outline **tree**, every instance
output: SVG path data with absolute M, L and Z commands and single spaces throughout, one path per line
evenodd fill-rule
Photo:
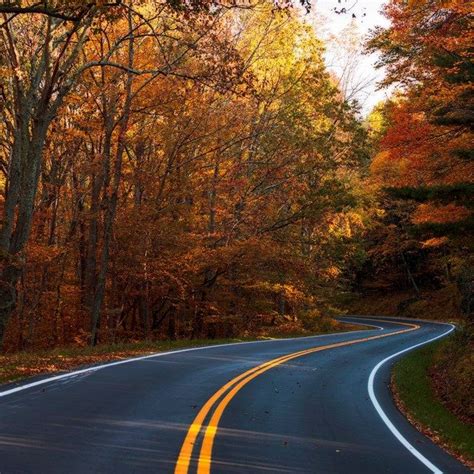
M 0 242 L 0 251 L 2 258 L 1 280 L 2 306 L 0 310 L 0 337 L 16 300 L 16 285 L 21 273 L 21 264 L 18 260 L 28 241 L 33 220 L 34 205 L 42 166 L 46 139 L 52 123 L 68 95 L 74 90 L 79 79 L 89 70 L 110 68 L 130 74 L 130 81 L 133 76 L 145 76 L 150 82 L 161 75 L 180 74 L 177 69 L 208 33 L 220 16 L 216 11 L 209 19 L 199 18 L 195 22 L 199 33 L 189 38 L 187 43 L 176 41 L 175 49 L 170 51 L 161 64 L 146 64 L 146 70 L 132 67 L 129 59 L 123 55 L 123 47 L 136 37 L 153 39 L 156 49 L 160 50 L 163 39 L 170 40 L 166 30 L 159 30 L 166 6 L 155 10 L 152 3 L 142 2 L 137 9 L 126 3 L 100 3 L 83 6 L 78 2 L 59 7 L 52 1 L 41 6 L 21 7 L 4 7 L 0 48 L 3 57 L 2 98 L 4 106 L 2 116 L 7 145 L 4 157 L 5 169 L 7 177 Z M 128 27 L 122 30 L 105 49 L 95 51 L 86 46 L 97 30 L 106 38 L 108 28 L 123 21 L 123 15 L 129 18 Z M 128 122 L 126 111 L 122 117 L 109 123 L 111 130 Z M 21 13 L 31 13 L 31 8 L 41 14 L 28 17 Z M 208 30 L 201 29 L 206 22 Z
M 471 85 L 474 73 L 471 50 L 472 32 L 469 27 L 473 12 L 467 3 L 443 3 L 426 1 L 404 4 L 397 2 L 389 3 L 385 11 L 391 22 L 390 28 L 376 31 L 369 43 L 369 49 L 381 51 L 380 65 L 388 69 L 386 84 L 401 84 L 405 93 L 387 111 L 387 125 L 378 146 L 379 152 L 372 162 L 372 174 L 391 198 L 397 200 L 410 217 L 404 221 L 407 228 L 401 232 L 412 242 L 418 256 L 418 268 L 424 263 L 431 261 L 431 273 L 446 286 L 458 282 L 457 289 L 465 300 L 472 299 L 472 291 L 464 281 L 468 276 L 472 251 L 466 240 L 472 235 L 472 178 L 474 171 L 472 159 L 472 132 L 474 101 Z M 438 270 L 433 273 L 432 268 L 437 266 Z
M 93 20 L 76 60 L 67 70 L 59 59 L 60 76 L 55 86 L 58 91 L 66 77 L 75 77 L 50 122 L 43 144 L 28 238 L 20 251 L 3 259 L 22 276 L 13 287 L 17 290 L 16 306 L 9 319 L 5 345 L 10 348 L 92 343 L 140 338 L 229 336 L 281 325 L 295 329 L 302 317 L 306 328 L 318 327 L 320 317 L 314 306 L 321 308 L 332 289 L 345 287 L 350 279 L 348 270 L 360 257 L 360 235 L 370 214 L 360 175 L 367 163 L 367 136 L 352 107 L 346 103 L 322 61 L 323 44 L 296 13 L 275 11 L 271 3 L 262 3 L 258 9 L 227 9 L 187 14 L 165 6 L 157 11 L 153 1 L 105 9 Z M 37 67 L 37 60 L 26 61 L 28 44 L 35 40 L 43 52 L 48 22 L 65 31 L 71 21 L 38 14 L 30 24 L 19 15 L 9 23 L 23 57 L 23 69 Z M 2 122 L 4 129 L 5 182 L 10 186 L 9 163 L 12 147 L 12 117 L 6 113 Z M 5 81 L 5 97 L 14 105 L 9 81 Z M 49 44 L 49 52 L 58 46 L 60 39 Z

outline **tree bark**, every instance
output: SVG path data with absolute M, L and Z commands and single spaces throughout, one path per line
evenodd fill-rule
M 101 266 L 97 278 L 97 283 L 91 308 L 91 336 L 90 341 L 91 345 L 96 345 L 98 341 L 98 332 L 100 325 L 100 313 L 104 298 L 106 279 L 110 254 L 110 246 L 112 238 L 118 200 L 119 191 L 122 175 L 122 165 L 126 142 L 126 134 L 129 122 L 132 100 L 133 73 L 129 72 L 127 74 L 125 93 L 125 101 L 119 123 L 119 131 L 112 178 L 111 193 L 108 199 L 104 221 L 103 243 L 101 257 Z M 128 63 L 129 70 L 133 69 L 134 57 L 134 38 L 131 33 L 129 38 Z M 110 152 L 112 135 L 114 127 L 108 130 L 106 138 L 107 150 L 105 150 L 106 155 Z M 133 32 L 133 24 L 130 9 L 128 15 L 129 30 Z

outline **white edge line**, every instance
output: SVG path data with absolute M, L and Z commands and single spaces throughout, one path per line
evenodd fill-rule
M 435 474 L 442 474 L 441 470 L 433 464 L 409 443 L 409 442 L 398 430 L 390 420 L 381 407 L 374 393 L 374 379 L 379 369 L 388 361 L 406 352 L 429 343 L 445 336 L 452 332 L 455 328 L 455 326 L 451 324 L 441 323 L 436 324 L 445 324 L 451 326 L 449 330 L 435 337 L 421 343 L 411 346 L 392 355 L 384 359 L 375 366 L 370 374 L 368 382 L 368 390 L 370 398 L 377 412 L 385 424 L 401 444 L 414 456 Z
M 201 350 L 226 347 L 239 345 L 261 343 L 294 340 L 301 340 L 313 338 L 318 338 L 359 333 L 367 330 L 359 330 L 357 331 L 349 331 L 313 336 L 308 336 L 297 338 L 276 339 L 251 341 L 232 343 L 217 344 L 199 347 L 193 347 L 184 349 L 155 353 L 149 355 L 136 357 L 117 361 L 100 365 L 88 367 L 86 368 L 43 379 L 0 392 L 0 398 L 25 390 L 49 383 L 85 373 L 97 371 L 106 368 L 124 364 L 168 355 Z M 372 326 L 379 329 L 384 328 L 370 324 L 360 323 L 361 325 Z

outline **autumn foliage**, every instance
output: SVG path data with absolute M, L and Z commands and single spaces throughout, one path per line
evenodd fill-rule
M 315 330 L 334 290 L 348 284 L 351 269 L 361 256 L 357 238 L 368 222 L 370 200 L 364 192 L 359 174 L 368 158 L 366 132 L 324 68 L 322 43 L 296 12 L 275 10 L 273 5 L 262 2 L 252 9 L 215 8 L 212 12 L 185 11 L 150 1 L 124 2 L 122 6 L 89 10 L 76 20 L 45 14 L 3 14 L 0 39 L 0 137 L 2 229 L 1 250 L 1 325 L 4 329 L 4 349 L 13 349 L 156 338 L 230 337 L 236 334 L 256 334 L 263 327 L 280 327 L 289 334 L 298 329 Z
M 276 329 L 287 334 L 321 328 L 342 293 L 352 290 L 402 291 L 412 295 L 402 304 L 422 308 L 425 291 L 434 292 L 457 314 L 472 313 L 473 80 L 471 10 L 470 2 L 388 2 L 385 12 L 392 26 L 374 31 L 367 48 L 378 53 L 386 74 L 385 84 L 396 84 L 400 89 L 364 121 L 339 80 L 329 74 L 324 62 L 324 44 L 298 9 L 287 8 L 291 2 L 221 3 L 140 0 L 116 2 L 26 2 L 0 5 L 0 335 L 5 350 L 175 338 L 210 338 L 269 333 Z
M 472 2 L 406 2 L 391 1 L 384 10 L 392 25 L 388 28 L 375 31 L 369 43 L 369 49 L 380 53 L 380 65 L 387 69 L 386 84 L 396 84 L 401 88 L 392 100 L 378 107 L 371 121 L 379 126 L 373 129 L 375 152 L 371 165 L 371 179 L 382 191 L 383 226 L 374 231 L 369 253 L 374 270 L 386 276 L 379 282 L 386 288 L 403 290 L 411 287 L 412 297 L 406 303 L 421 306 L 424 291 L 441 297 L 448 317 L 471 316 L 473 309 L 473 269 L 472 250 L 474 171 L 473 153 L 474 93 L 472 82 L 474 77 L 473 58 Z M 448 293 L 450 302 L 445 304 Z

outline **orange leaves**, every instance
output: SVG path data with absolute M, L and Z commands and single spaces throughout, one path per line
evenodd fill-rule
M 444 246 L 445 245 L 449 242 L 449 239 L 445 236 L 441 237 L 435 237 L 425 240 L 427 241 L 422 242 L 422 246 L 423 248 L 432 249 Z
M 31 242 L 29 245 L 27 250 L 28 262 L 31 265 L 42 265 L 50 263 L 54 261 L 58 257 L 63 254 L 65 250 L 59 247 L 55 247 L 37 242 Z
M 370 47 L 379 52 L 382 64 L 387 68 L 386 84 L 404 84 L 403 94 L 383 108 L 387 125 L 378 143 L 378 152 L 371 164 L 372 180 L 387 192 L 382 195 L 386 211 L 385 218 L 369 254 L 375 267 L 379 269 L 381 278 L 387 278 L 395 291 L 404 288 L 408 280 L 413 290 L 419 297 L 425 285 L 453 285 L 454 280 L 460 282 L 471 266 L 472 248 L 467 242 L 473 239 L 470 224 L 472 220 L 472 186 L 474 174 L 474 163 L 472 156 L 474 104 L 472 93 L 472 49 L 473 33 L 470 23 L 472 19 L 472 2 L 441 1 L 437 2 L 392 0 L 384 10 L 391 23 L 389 28 L 377 30 L 370 42 Z M 466 290 L 458 283 L 460 293 Z
M 469 132 L 462 132 L 447 126 L 436 125 L 429 121 L 427 116 L 414 107 L 402 102 L 391 111 L 391 123 L 386 133 L 380 142 L 381 151 L 373 158 L 371 165 L 371 172 L 380 185 L 396 187 L 445 184 L 452 184 L 465 182 L 474 175 L 474 162 L 461 158 L 462 150 L 469 149 L 472 136 Z
M 106 341 L 145 337 L 197 337 L 205 332 L 201 323 L 211 314 L 213 319 L 236 318 L 244 325 L 256 314 L 296 318 L 302 307 L 315 305 L 314 294 L 347 281 L 345 269 L 357 255 L 368 212 L 368 192 L 360 177 L 360 164 L 367 154 L 366 135 L 354 112 L 342 99 L 325 70 L 322 45 L 314 32 L 295 12 L 280 16 L 267 4 L 256 10 L 231 10 L 225 14 L 190 16 L 144 0 L 131 15 L 133 35 L 124 16 L 102 16 L 85 35 L 87 40 L 77 57 L 60 64 L 59 81 L 77 80 L 67 92 L 50 127 L 43 153 L 36 209 L 21 296 L 24 302 L 13 325 L 17 346 L 52 346 L 65 343 L 86 344 L 92 321 L 100 321 L 99 340 Z M 34 29 L 22 15 L 11 19 L 10 26 L 43 44 L 45 19 L 36 15 Z M 21 44 L 21 52 L 26 59 L 33 49 Z M 60 52 L 63 42 L 51 42 Z M 8 142 L 0 153 L 8 153 Z
M 420 204 L 413 214 L 412 221 L 415 224 L 429 224 L 427 223 L 440 224 L 455 223 L 466 219 L 471 215 L 471 211 L 465 207 L 451 203 L 444 206 L 428 203 L 426 204 Z
M 391 185 L 395 183 L 400 182 L 400 178 L 403 172 L 402 168 L 404 163 L 400 160 L 396 162 L 392 159 L 389 150 L 383 150 L 376 155 L 372 160 L 370 168 L 373 177 L 380 185 Z

